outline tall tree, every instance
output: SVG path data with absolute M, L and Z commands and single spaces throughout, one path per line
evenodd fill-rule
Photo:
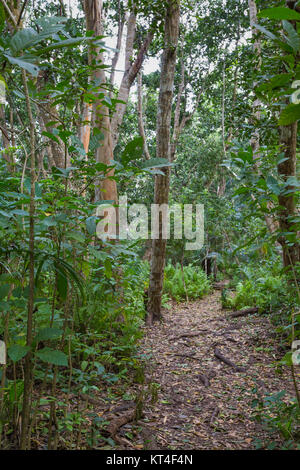
M 299 242 L 289 243 L 285 234 L 294 232 L 294 223 L 293 219 L 297 212 L 296 207 L 295 187 L 291 184 L 286 186 L 285 191 L 280 193 L 278 198 L 279 206 L 279 220 L 280 230 L 283 235 L 280 237 L 279 241 L 282 246 L 283 254 L 283 263 L 284 267 L 288 267 L 300 261 L 300 249 Z M 297 142 L 298 120 L 289 125 L 280 127 L 280 137 L 279 141 L 281 150 L 284 154 L 284 160 L 278 164 L 278 173 L 286 183 L 290 177 L 296 177 L 296 164 Z M 291 9 L 300 8 L 297 5 L 298 1 L 287 1 L 286 6 Z M 298 21 L 290 21 L 291 27 L 298 31 L 296 23 Z M 296 57 L 297 63 L 299 59 L 299 52 Z
M 96 161 L 103 163 L 108 166 L 113 158 L 113 151 L 111 131 L 111 125 L 108 106 L 103 105 L 103 101 L 96 100 L 94 104 L 95 124 L 100 129 L 103 134 L 103 140 L 101 144 L 97 149 L 96 156 Z M 95 37 L 103 35 L 102 0 L 85 0 L 84 3 L 87 30 L 94 31 Z M 92 81 L 99 84 L 99 93 L 103 93 L 105 97 L 108 96 L 108 90 L 106 84 L 106 78 L 104 69 L 99 66 L 104 63 L 103 53 L 103 49 L 101 45 L 97 45 L 96 47 L 92 46 L 89 52 L 89 63 L 94 69 Z M 106 178 L 96 183 L 95 194 L 95 200 L 101 199 L 118 201 L 116 182 L 111 177 L 115 174 L 112 168 Z M 86 135 L 84 144 L 87 149 Z
M 127 27 L 125 51 L 125 67 L 117 97 L 118 99 L 115 111 L 111 117 L 108 108 L 96 102 L 94 105 L 94 111 L 96 111 L 96 125 L 102 131 L 104 138 L 101 146 L 97 149 L 96 158 L 96 162 L 101 162 L 109 166 L 113 156 L 113 152 L 119 137 L 119 129 L 125 113 L 129 97 L 131 87 L 141 67 L 154 35 L 156 23 L 153 19 L 150 25 L 144 41 L 139 48 L 135 59 L 133 61 L 135 41 L 137 28 L 136 22 L 137 12 L 137 5 L 133 2 L 130 7 L 130 11 L 127 22 Z M 84 0 L 84 7 L 87 29 L 94 31 L 96 37 L 103 35 L 104 23 L 102 8 L 102 0 Z M 93 80 L 101 83 L 99 90 L 108 97 L 112 94 L 108 91 L 108 84 L 104 69 L 96 66 L 104 62 L 102 48 L 99 46 L 90 51 L 90 56 L 89 61 L 95 65 Z M 96 200 L 102 199 L 118 201 L 117 188 L 116 184 L 113 178 L 114 172 L 112 168 L 96 189 L 95 194 Z M 117 51 L 113 58 L 110 79 L 110 85 L 113 85 L 114 81 L 115 68 L 119 55 L 119 50 L 121 46 L 125 21 L 123 13 L 120 13 L 121 17 L 118 23 Z M 88 149 L 89 135 L 90 131 L 87 128 L 87 122 L 90 116 L 88 111 L 85 106 L 83 117 L 84 125 L 81 131 L 81 138 L 85 149 Z
M 170 132 L 173 91 L 176 60 L 176 54 L 179 31 L 179 27 L 180 9 L 179 0 L 169 0 L 167 6 L 164 30 L 164 47 L 161 64 L 160 88 L 158 105 L 157 120 L 157 132 L 156 136 L 157 140 L 156 154 L 157 158 L 165 158 L 171 161 L 171 151 Z M 161 319 L 161 302 L 164 274 L 166 247 L 166 239 L 163 238 L 162 223 L 162 217 L 159 222 L 158 238 L 152 241 L 151 269 L 149 286 L 147 311 L 148 311 L 147 323 L 151 325 L 153 321 Z M 170 170 L 168 166 L 163 169 L 164 175 L 156 175 L 155 180 L 154 203 L 159 205 L 168 204 L 169 196 Z
M 255 26 L 258 22 L 257 17 L 257 11 L 256 0 L 249 0 L 249 10 L 250 24 L 252 32 L 254 39 L 253 48 L 255 64 L 255 69 L 259 71 L 261 64 L 261 44 L 258 38 L 258 31 Z M 259 156 L 259 129 L 258 124 L 260 120 L 261 112 L 261 103 L 260 98 L 256 97 L 253 103 L 253 118 L 255 129 L 251 137 L 251 144 L 253 151 L 255 161 Z M 257 83 L 253 83 L 253 87 L 255 87 Z

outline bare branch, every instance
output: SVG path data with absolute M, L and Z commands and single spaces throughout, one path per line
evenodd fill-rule
M 18 25 L 18 24 L 13 14 L 5 0 L 1 0 L 1 4 L 2 3 L 10 18 L 15 28 L 17 29 Z

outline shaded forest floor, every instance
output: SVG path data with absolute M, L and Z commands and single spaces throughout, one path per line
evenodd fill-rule
M 164 310 L 164 321 L 144 328 L 144 335 L 139 345 L 140 366 L 135 369 L 135 378 L 130 372 L 130 379 L 109 387 L 101 386 L 101 390 L 92 396 L 81 393 L 72 395 L 71 408 L 78 411 L 84 420 L 86 428 L 83 432 L 89 432 L 92 416 L 99 421 L 100 436 L 93 438 L 89 448 L 99 449 L 154 450 L 196 450 L 255 449 L 260 440 L 260 448 L 266 448 L 271 441 L 280 448 L 281 441 L 278 433 L 271 436 L 254 417 L 258 413 L 252 405 L 253 400 L 260 400 L 267 395 L 287 390 L 286 400 L 294 399 L 294 391 L 290 371 L 286 366 L 276 367 L 275 363 L 284 355 L 269 316 L 254 314 L 232 319 L 229 311 L 222 310 L 220 291 L 215 291 L 201 300 L 179 303 L 169 301 L 169 308 Z M 76 428 L 78 436 L 71 444 L 73 448 L 87 448 L 81 438 L 81 430 Z M 36 434 L 33 444 L 37 448 L 47 448 L 46 438 Z M 60 443 L 58 448 L 64 448 L 65 444 Z M 60 438 L 68 438 L 63 433 Z
M 164 322 L 145 329 L 145 335 L 140 346 L 140 353 L 146 357 L 146 369 L 145 384 L 138 389 L 144 403 L 143 418 L 138 422 L 138 426 L 128 423 L 118 429 L 118 438 L 119 448 L 178 449 L 255 449 L 257 439 L 265 443 L 271 439 L 262 426 L 253 419 L 255 411 L 251 404 L 254 399 L 285 389 L 290 397 L 294 397 L 290 372 L 287 368 L 283 368 L 280 375 L 275 371 L 274 362 L 282 357 L 283 353 L 277 349 L 274 328 L 267 316 L 250 315 L 234 319 L 229 317 L 229 312 L 221 309 L 220 292 L 216 291 L 202 300 L 177 304 L 172 301 L 170 309 L 164 311 Z M 215 356 L 215 352 L 220 353 L 235 364 L 236 368 L 226 364 Z

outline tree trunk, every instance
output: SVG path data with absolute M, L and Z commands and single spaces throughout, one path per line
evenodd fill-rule
M 282 126 L 280 130 L 280 144 L 286 160 L 278 165 L 278 173 L 285 182 L 290 177 L 296 177 L 296 160 L 297 138 L 297 132 L 298 124 L 296 122 L 288 126 Z M 294 224 L 291 220 L 294 215 L 296 215 L 296 207 L 295 194 L 292 192 L 296 190 L 292 185 L 285 188 L 285 192 L 292 191 L 287 194 L 280 194 L 278 200 L 280 208 L 279 211 L 279 223 L 281 232 L 294 232 Z M 299 260 L 299 243 L 290 246 L 287 242 L 286 238 L 283 234 L 279 240 L 283 250 L 283 264 L 285 268 L 295 264 Z
M 125 113 L 131 87 L 141 67 L 146 54 L 154 35 L 154 26 L 158 21 L 153 22 L 145 39 L 138 52 L 136 59 L 132 61 L 136 31 L 136 6 L 133 2 L 127 23 L 127 29 L 125 55 L 125 71 L 123 75 L 118 95 L 118 99 L 124 102 L 116 104 L 116 110 L 113 116 L 110 117 L 108 108 L 103 105 L 103 101 L 99 102 L 94 105 L 94 112 L 96 112 L 96 124 L 103 134 L 104 138 L 101 146 L 97 149 L 96 156 L 96 161 L 109 165 L 113 157 L 113 152 L 119 137 L 119 129 Z M 84 0 L 84 8 L 86 19 L 86 25 L 88 30 L 93 30 L 96 36 L 103 34 L 102 0 Z M 95 200 L 111 200 L 118 201 L 117 189 L 116 182 L 111 178 L 115 174 L 113 169 L 96 185 L 95 192 Z M 105 71 L 102 69 L 95 69 L 93 80 L 97 79 L 105 86 L 99 87 L 99 92 L 102 92 L 105 96 L 109 96 L 107 89 Z M 90 55 L 89 60 L 90 64 L 103 62 L 103 54 L 100 49 L 94 48 L 95 56 L 90 50 Z M 117 45 L 118 50 L 120 48 L 124 23 L 124 18 L 120 14 L 119 23 Z M 113 58 L 112 69 L 110 80 L 111 85 L 113 85 L 114 79 L 114 71 L 119 55 L 118 51 Z M 85 129 L 85 135 L 90 133 Z M 87 146 L 86 141 L 81 141 Z
M 0 104 L 0 123 L 2 134 L 2 141 L 4 149 L 8 149 L 11 145 L 8 131 L 6 123 L 4 105 Z M 14 170 L 14 163 L 15 165 L 14 157 L 12 153 L 6 152 L 4 151 L 2 154 L 3 158 L 6 160 L 8 169 L 11 172 L 15 171 Z
M 287 126 L 282 126 L 280 129 L 280 144 L 281 148 L 284 153 L 285 161 L 284 161 L 278 165 L 278 173 L 285 182 L 291 177 L 296 177 L 297 147 L 297 140 L 298 122 L 295 122 Z M 294 232 L 296 237 L 294 222 L 292 221 L 293 217 L 297 214 L 295 194 L 296 189 L 292 184 L 285 187 L 285 194 L 280 194 L 278 198 L 279 206 L 279 224 L 281 232 Z M 299 242 L 289 243 L 285 235 L 281 235 L 279 241 L 283 250 L 283 264 L 285 268 L 295 265 L 296 262 L 300 261 L 300 246 Z M 286 7 L 293 9 L 296 5 L 297 1 L 286 1 Z M 292 25 L 297 29 L 296 21 L 291 21 Z
M 129 17 L 127 29 L 127 35 L 125 57 L 125 71 L 120 86 L 118 96 L 118 100 L 123 101 L 116 104 L 116 110 L 112 120 L 111 125 L 113 148 L 116 146 L 119 136 L 119 131 L 126 109 L 131 87 L 141 67 L 154 35 L 154 27 L 151 25 L 148 33 L 143 43 L 138 52 L 136 59 L 132 63 L 133 47 L 133 33 L 132 29 L 135 28 L 135 23 Z
M 138 124 L 140 136 L 141 136 L 143 140 L 143 144 L 144 154 L 146 158 L 146 159 L 150 160 L 151 157 L 149 151 L 146 138 L 143 119 L 143 103 L 142 82 L 142 74 L 141 70 L 138 74 L 137 85 L 137 99 L 138 97 L 137 104 Z
M 110 166 L 113 159 L 113 151 L 111 133 L 111 126 L 109 113 L 109 109 L 103 104 L 103 100 L 97 100 L 94 105 L 95 119 L 95 125 L 100 129 L 103 134 L 103 139 L 96 152 L 96 161 L 105 165 Z M 84 0 L 84 7 L 86 18 L 86 24 L 87 30 L 93 30 L 96 37 L 103 35 L 102 0 Z M 110 178 L 115 174 L 112 168 L 101 181 L 96 182 L 95 193 L 95 200 L 112 200 L 117 203 L 118 199 L 116 181 Z M 103 93 L 105 97 L 108 96 L 104 69 L 95 67 L 95 69 L 92 80 L 100 82 L 99 93 Z M 89 61 L 90 65 L 98 65 L 103 64 L 103 52 L 101 52 L 101 47 L 96 47 L 90 49 L 89 56 Z
M 169 0 L 166 13 L 164 33 L 164 42 L 165 46 L 162 57 L 157 122 L 157 143 L 156 154 L 157 158 L 167 158 L 170 162 L 170 132 L 172 103 L 176 57 L 176 53 L 179 30 L 179 19 L 180 15 L 179 0 Z M 153 239 L 152 244 L 151 269 L 149 286 L 147 312 L 148 310 L 147 324 L 152 324 L 154 320 L 160 320 L 162 316 L 161 311 L 161 303 L 164 275 L 166 244 L 166 239 L 163 239 L 162 226 L 162 219 L 159 222 L 159 232 L 158 239 Z M 159 205 L 168 203 L 169 189 L 169 166 L 163 169 L 165 175 L 156 175 L 155 182 L 154 203 Z
M 251 137 L 251 144 L 253 151 L 254 160 L 259 159 L 259 149 L 260 145 L 259 140 L 260 136 L 259 135 L 258 124 L 260 120 L 261 112 L 261 103 L 260 99 L 256 98 L 253 104 L 253 121 L 255 126 L 255 130 Z M 257 16 L 257 8 L 255 0 L 248 0 L 249 7 L 250 25 L 254 36 L 257 36 L 258 32 L 254 25 L 258 23 Z M 255 38 L 253 46 L 253 50 L 256 62 L 255 68 L 258 70 L 261 68 L 261 47 L 260 40 Z M 256 87 L 256 82 L 254 82 L 253 87 Z
M 258 172 L 259 175 L 261 175 L 260 164 L 260 138 L 259 127 L 261 115 L 261 108 L 262 104 L 259 98 L 256 98 L 253 103 L 253 110 L 252 114 L 253 118 L 253 124 L 255 128 L 254 132 L 252 134 L 250 142 L 253 152 L 254 166 L 254 170 Z M 250 25 L 252 30 L 252 34 L 255 36 L 259 33 L 255 26 L 258 22 L 257 15 L 257 8 L 255 0 L 248 0 L 249 8 Z M 255 59 L 255 69 L 260 71 L 261 67 L 261 45 L 260 40 L 256 38 L 253 45 L 253 51 Z M 278 222 L 274 219 L 272 215 L 266 214 L 265 213 L 264 218 L 268 229 L 271 234 L 275 233 L 278 228 Z M 272 202 L 268 200 L 267 207 L 270 213 L 274 206 Z M 256 201 L 256 197 L 252 194 L 251 196 L 254 201 Z M 256 82 L 255 81 L 252 88 L 255 88 Z

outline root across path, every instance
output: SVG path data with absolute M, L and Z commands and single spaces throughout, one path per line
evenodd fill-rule
M 163 322 L 145 329 L 145 335 L 140 346 L 140 352 L 146 359 L 146 370 L 144 402 L 143 418 L 138 421 L 139 431 L 132 447 L 140 448 L 173 450 L 206 449 L 255 449 L 258 441 L 265 442 L 268 437 L 263 427 L 254 418 L 256 412 L 252 405 L 252 401 L 285 389 L 290 397 L 294 397 L 289 368 L 283 368 L 280 375 L 275 371 L 274 362 L 282 357 L 283 353 L 277 349 L 274 333 L 274 327 L 270 323 L 268 316 L 250 315 L 231 319 L 229 312 L 222 310 L 220 300 L 220 290 L 214 293 L 200 300 L 178 304 L 172 302 L 170 308 L 165 310 Z

